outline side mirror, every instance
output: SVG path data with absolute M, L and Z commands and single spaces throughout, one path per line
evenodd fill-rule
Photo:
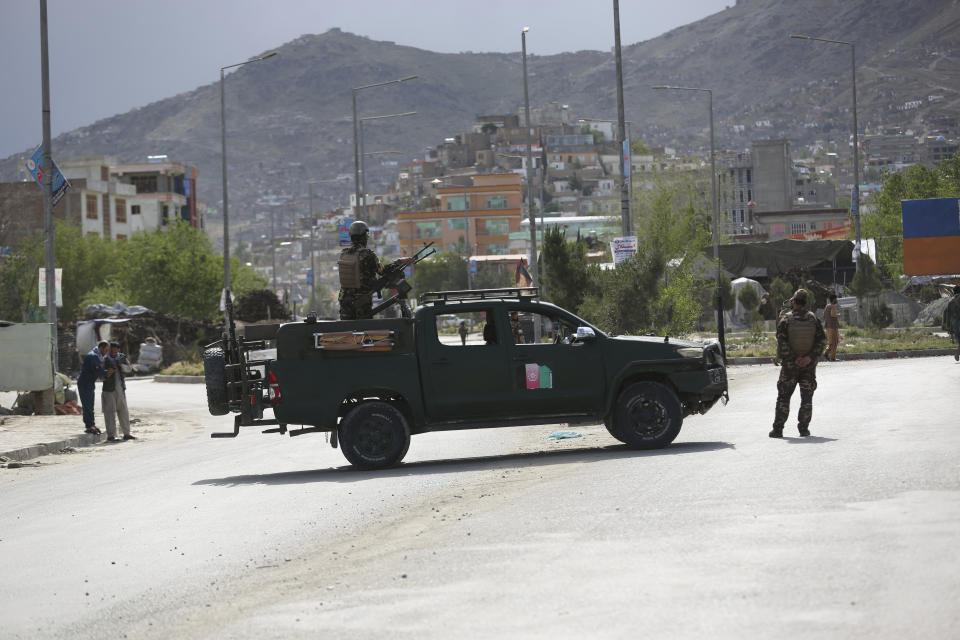
M 594 331 L 591 327 L 581 326 L 577 328 L 576 336 L 576 340 L 580 342 L 591 342 L 596 339 L 596 335 Z

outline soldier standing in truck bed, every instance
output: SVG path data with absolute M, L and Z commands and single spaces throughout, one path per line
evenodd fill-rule
M 769 434 L 770 438 L 782 438 L 783 429 L 789 413 L 790 399 L 796 387 L 800 386 L 800 406 L 798 414 L 798 428 L 800 436 L 810 436 L 809 426 L 812 416 L 812 398 L 817 387 L 816 376 L 816 365 L 826 345 L 826 334 L 820 321 L 808 308 L 808 292 L 802 288 L 797 290 L 791 299 L 792 310 L 780 314 L 777 327 L 777 360 L 782 367 L 777 385 L 778 393 L 773 428 Z
M 383 267 L 375 252 L 367 247 L 368 235 L 368 227 L 364 222 L 357 220 L 350 225 L 349 230 L 352 245 L 342 250 L 338 263 L 340 286 L 339 300 L 340 306 L 340 319 L 345 320 L 368 319 L 372 318 L 372 298 L 376 281 L 383 272 Z

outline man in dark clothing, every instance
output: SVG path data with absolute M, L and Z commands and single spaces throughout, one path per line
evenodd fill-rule
M 368 227 L 364 222 L 357 220 L 351 224 L 349 230 L 352 245 L 342 250 L 338 263 L 339 278 L 341 287 L 338 299 L 340 304 L 340 319 L 344 320 L 367 319 L 372 318 L 372 297 L 377 279 L 383 272 L 383 267 L 375 252 L 367 247 L 368 235 Z
M 956 285 L 954 289 L 955 294 L 950 300 L 944 310 L 942 328 L 951 334 L 957 345 L 954 355 L 955 362 L 960 360 L 960 285 Z
M 777 351 L 776 362 L 782 366 L 777 385 L 778 393 L 773 428 L 769 434 L 770 438 L 782 438 L 784 426 L 789 413 L 790 399 L 795 389 L 799 384 L 801 402 L 798 414 L 798 429 L 801 436 L 810 436 L 809 426 L 812 416 L 812 398 L 817 387 L 816 376 L 816 365 L 826 346 L 826 334 L 820 321 L 808 308 L 808 292 L 799 288 L 791 299 L 792 309 L 781 314 L 777 327 Z
M 97 346 L 83 357 L 81 371 L 77 384 L 82 408 L 83 421 L 86 433 L 98 434 L 102 433 L 95 425 L 94 415 L 95 395 L 95 383 L 97 379 L 103 377 L 106 372 L 103 366 L 103 360 L 109 346 L 108 342 L 100 341 Z

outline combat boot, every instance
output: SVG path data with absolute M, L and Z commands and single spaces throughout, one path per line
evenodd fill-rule
M 774 426 L 772 430 L 770 431 L 769 436 L 771 438 L 783 438 L 783 428 Z
M 799 435 L 802 437 L 810 436 L 810 434 L 809 430 L 807 426 L 798 426 Z

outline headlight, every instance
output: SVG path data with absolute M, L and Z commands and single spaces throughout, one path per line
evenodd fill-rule
M 686 347 L 684 348 L 679 348 L 677 351 L 682 357 L 687 358 L 702 358 L 703 354 L 703 349 L 699 347 Z

